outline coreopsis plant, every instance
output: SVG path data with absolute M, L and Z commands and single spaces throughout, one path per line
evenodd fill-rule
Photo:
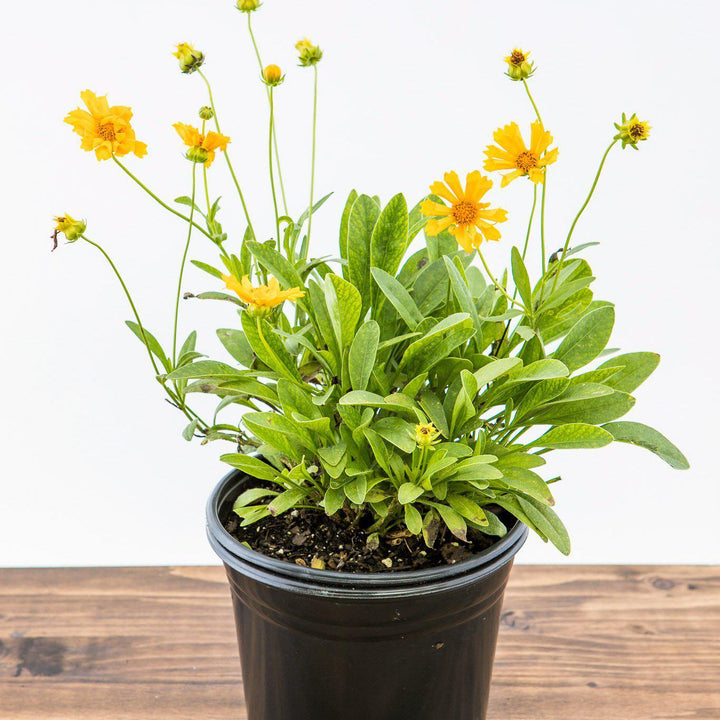
M 592 271 L 584 253 L 592 243 L 572 245 L 573 235 L 612 147 L 636 147 L 650 137 L 648 123 L 624 114 L 560 250 L 548 253 L 544 223 L 547 173 L 554 170 L 560 154 L 543 122 L 527 81 L 537 69 L 523 50 L 513 50 L 506 59 L 509 77 L 525 86 L 532 115 L 526 142 L 518 122 L 505 123 L 494 134 L 483 159 L 474 157 L 464 179 L 453 170 L 429 185 L 429 194 L 411 206 L 400 193 L 386 200 L 352 191 L 339 222 L 338 255 L 318 259 L 311 250 L 312 217 L 330 196 L 314 199 L 318 65 L 324 53 L 307 38 L 296 43 L 300 68 L 312 68 L 314 78 L 312 154 L 308 208 L 295 220 L 289 214 L 280 168 L 274 97 L 287 77 L 277 65 L 263 65 L 251 25 L 260 3 L 243 0 L 236 5 L 246 16 L 268 102 L 269 174 L 274 216 L 253 220 L 230 156 L 231 138 L 222 133 L 204 65 L 206 55 L 183 42 L 175 53 L 182 72 L 199 76 L 208 90 L 208 105 L 200 109 L 200 123 L 174 123 L 191 165 L 191 192 L 175 201 L 184 212 L 159 198 L 119 159 L 131 153 L 143 158 L 148 148 L 135 138 L 130 107 L 114 106 L 88 90 L 80 94 L 88 109 L 71 111 L 66 120 L 100 161 L 112 160 L 147 194 L 186 225 L 168 349 L 142 322 L 132 296 L 106 250 L 88 235 L 86 223 L 64 214 L 55 227 L 69 242 L 84 241 L 101 250 L 119 279 L 134 314 L 128 326 L 144 346 L 158 381 L 187 422 L 183 437 L 231 443 L 222 461 L 260 481 L 237 498 L 233 509 L 245 526 L 302 507 L 364 527 L 371 544 L 400 529 L 433 544 L 441 531 L 465 542 L 469 528 L 496 537 L 506 533 L 508 512 L 565 553 L 571 549 L 567 531 L 553 508 L 552 484 L 560 479 L 546 468 L 548 452 L 555 450 L 604 447 L 614 441 L 644 446 L 676 468 L 687 468 L 685 457 L 664 436 L 642 423 L 620 420 L 635 404 L 632 393 L 659 365 L 656 353 L 607 350 L 616 314 L 611 302 L 594 297 Z M 198 352 L 195 331 L 180 344 L 177 329 L 191 239 L 200 234 L 219 251 L 218 263 L 191 261 L 206 274 L 206 291 L 188 296 L 233 303 L 237 308 L 237 323 L 216 333 L 228 354 L 212 359 Z M 244 237 L 228 237 L 219 221 L 219 200 L 210 201 L 209 178 L 215 179 L 217 154 L 223 154 L 246 222 Z M 526 180 L 533 196 L 528 222 L 514 221 L 502 207 L 502 191 L 493 188 Z M 508 243 L 510 272 L 493 273 L 482 251 L 488 242 Z M 217 396 L 217 406 L 210 420 L 193 408 L 196 394 Z M 528 266 L 528 248 L 539 240 L 539 267 Z M 543 213 L 535 219 L 539 194 Z

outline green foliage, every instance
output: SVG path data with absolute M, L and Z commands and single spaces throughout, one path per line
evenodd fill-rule
M 239 423 L 204 426 L 192 415 L 183 435 L 239 441 L 239 451 L 223 455 L 222 461 L 263 482 L 263 487 L 244 491 L 233 510 L 246 525 L 302 505 L 364 523 L 372 545 L 397 528 L 422 536 L 429 546 L 445 533 L 466 542 L 470 530 L 504 536 L 509 513 L 566 554 L 571 550 L 567 532 L 555 511 L 549 480 L 542 477 L 546 454 L 553 450 L 601 448 L 615 441 L 646 447 L 677 469 L 689 466 L 681 452 L 658 432 L 640 423 L 617 421 L 636 403 L 631 394 L 657 367 L 659 356 L 645 351 L 605 357 L 615 318 L 613 304 L 593 299 L 591 266 L 571 248 L 563 260 L 556 256 L 534 286 L 523 256 L 514 246 L 510 253 L 511 286 L 498 288 L 448 234 L 426 238 L 425 245 L 407 257 L 409 244 L 425 223 L 416 205 L 410 213 L 404 197 L 396 194 L 384 207 L 373 197 L 352 191 L 343 210 L 339 238 L 340 265 L 308 258 L 307 246 L 295 247 L 308 212 L 295 223 L 285 217 L 285 243 L 260 243 L 247 234 L 240 257 L 224 255 L 221 260 L 228 272 L 276 276 L 282 288 L 299 287 L 306 293 L 297 303 L 258 314 L 240 301 L 238 326 L 216 331 L 228 355 L 220 362 L 197 354 L 193 333 L 174 364 L 151 334 L 131 322 L 127 324 L 165 371 L 160 380 L 174 384 L 181 400 L 194 391 L 218 396 L 217 413 L 240 409 Z M 216 279 L 222 272 L 203 262 L 194 265 Z M 196 297 L 229 299 L 213 289 Z

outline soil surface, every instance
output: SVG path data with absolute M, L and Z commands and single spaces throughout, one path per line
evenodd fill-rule
M 226 530 L 238 540 L 248 545 L 254 550 L 276 559 L 294 563 L 301 566 L 355 573 L 376 573 L 422 569 L 457 563 L 493 545 L 499 539 L 468 529 L 468 543 L 463 543 L 446 530 L 440 532 L 432 549 L 426 546 L 422 536 L 414 536 L 405 530 L 394 531 L 381 540 L 379 547 L 373 549 L 367 548 L 367 532 L 360 527 L 352 527 L 338 515 L 328 517 L 320 510 L 295 509 L 276 517 L 268 517 L 249 526 L 241 527 L 239 518 L 232 513 L 225 523 Z M 513 525 L 514 519 L 498 508 L 498 513 L 509 528 Z

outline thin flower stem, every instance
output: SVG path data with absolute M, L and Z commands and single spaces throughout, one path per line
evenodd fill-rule
M 536 114 L 538 120 L 542 125 L 542 119 L 539 112 L 538 108 L 534 100 L 530 91 L 529 86 L 525 78 L 523 78 L 522 81 L 527 94 L 530 101 Z
M 522 257 L 523 261 L 525 261 L 530 239 L 531 231 L 537 200 L 537 185 L 533 182 L 533 201 L 527 227 L 526 236 L 522 253 Z
M 565 242 L 560 260 L 558 264 L 558 271 L 555 275 L 551 291 L 551 295 L 556 288 L 559 272 L 566 255 L 572 235 L 579 219 L 591 200 L 597 185 L 606 160 L 611 150 L 618 140 L 614 139 L 609 145 L 604 153 L 589 192 L 584 202 L 574 219 L 572 223 Z
M 227 150 L 222 153 L 225 157 L 227 165 L 238 193 L 247 222 L 253 236 L 255 235 L 246 202 L 239 182 L 236 175 Z M 219 123 L 211 86 L 205 74 L 200 69 L 197 73 L 201 76 L 207 87 L 210 106 L 213 111 L 216 129 L 218 133 L 222 133 Z
M 275 125 L 273 128 L 273 140 L 276 166 L 277 170 L 283 204 L 284 214 L 289 215 L 288 210 L 279 154 L 278 148 L 277 131 Z M 251 13 L 247 13 L 248 24 L 248 28 L 251 39 L 261 74 L 263 71 L 263 65 L 256 40 L 252 28 Z M 266 90 L 269 98 L 269 89 L 266 85 Z
M 81 237 L 84 241 L 98 249 L 105 258 L 119 281 L 129 303 L 141 334 L 152 365 L 156 375 L 160 374 L 156 361 L 150 349 L 148 339 L 138 312 L 131 295 L 119 271 L 111 258 L 101 245 L 91 240 L 83 234 Z
M 195 206 L 196 184 L 196 170 L 195 163 L 193 163 L 192 178 L 192 192 L 191 197 L 192 201 L 190 219 L 187 238 L 181 262 L 177 288 L 175 305 L 173 331 L 173 339 L 172 352 L 173 368 L 176 368 L 177 358 L 177 336 L 179 313 L 179 308 L 182 286 L 183 275 L 191 240 L 193 227 L 192 220 Z
M 506 291 L 498 282 L 493 275 L 480 249 L 478 247 L 477 252 L 486 271 L 491 280 L 497 289 L 510 301 L 511 305 L 518 305 L 522 308 L 524 312 L 528 312 L 522 303 L 519 302 L 510 296 Z
M 314 89 L 313 112 L 312 139 L 312 153 L 311 170 L 310 193 L 310 198 L 308 214 L 308 232 L 307 236 L 309 244 L 312 226 L 314 195 L 315 169 L 316 157 L 316 141 L 317 119 L 318 83 L 318 77 L 317 64 L 313 65 L 314 75 Z
M 185 215 L 177 211 L 165 203 L 144 184 L 121 162 L 120 162 L 114 154 L 112 158 L 119 167 L 140 187 L 151 197 L 164 208 L 176 216 L 182 219 L 186 222 L 191 222 L 191 219 Z M 207 237 L 212 240 L 212 238 L 210 234 L 198 224 L 193 222 L 194 227 L 201 232 Z
M 269 166 L 270 178 L 276 224 L 277 242 L 278 250 L 282 249 L 281 248 L 280 227 L 279 222 L 279 216 L 273 169 L 273 145 L 272 140 L 273 136 L 274 116 L 274 88 L 270 87 L 269 101 L 270 107 L 269 130 Z

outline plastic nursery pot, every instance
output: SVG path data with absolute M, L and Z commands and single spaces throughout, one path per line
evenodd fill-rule
M 224 563 L 231 588 L 249 720 L 481 720 L 485 718 L 503 595 L 513 559 L 527 537 L 527 528 L 519 522 L 499 542 L 474 557 L 451 566 L 383 574 L 356 574 L 307 568 L 269 558 L 240 544 L 223 527 L 237 495 L 252 481 L 237 470 L 226 475 L 212 493 L 207 506 L 207 532 L 212 547 Z

